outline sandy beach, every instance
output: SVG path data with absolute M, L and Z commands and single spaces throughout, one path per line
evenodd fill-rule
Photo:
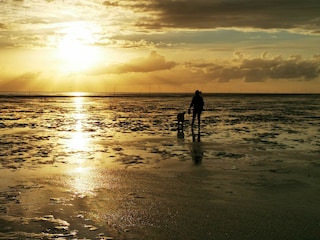
M 62 161 L 51 163 L 45 162 L 40 167 L 32 164 L 18 163 L 1 170 L 1 239 L 186 239 L 318 239 L 320 231 L 320 211 L 319 207 L 320 197 L 320 166 L 317 160 L 317 154 L 307 154 L 290 150 L 279 153 L 271 150 L 266 152 L 254 151 L 245 145 L 223 144 L 216 142 L 195 142 L 172 138 L 153 138 L 137 139 L 133 139 L 106 146 L 109 150 L 94 157 L 95 162 L 77 162 L 66 164 Z M 112 164 L 104 164 L 103 159 L 113 157 Z M 299 161 L 302 157 L 309 163 L 301 167 Z M 286 164 L 282 159 L 291 159 Z M 246 156 L 244 161 L 238 160 Z
M 74 122 L 52 128 L 39 128 L 41 120 L 33 124 L 31 120 L 25 126 L 12 116 L 1 117 L 6 127 L 11 121 L 19 125 L 11 128 L 5 127 L 1 128 L 0 153 L 1 160 L 0 203 L 0 239 L 173 239 L 252 240 L 256 239 L 263 240 L 279 239 L 284 240 L 318 240 L 320 235 L 320 177 L 318 125 L 314 124 L 316 131 L 313 135 L 297 137 L 299 132 L 292 132 L 294 141 L 271 132 L 261 131 L 254 133 L 243 132 L 235 127 L 244 140 L 239 142 L 237 136 L 228 137 L 226 129 L 214 132 L 207 116 L 201 130 L 192 132 L 187 122 L 183 138 L 178 138 L 173 123 L 168 131 L 152 131 L 152 125 L 146 128 L 143 122 L 139 122 L 129 131 L 122 117 L 115 121 L 119 131 L 110 132 L 110 128 L 100 132 L 101 125 L 98 120 L 91 124 L 90 117 L 72 116 L 82 122 L 82 130 L 62 131 L 56 130 L 63 127 L 77 126 L 78 122 Z M 95 131 L 90 130 L 95 123 Z

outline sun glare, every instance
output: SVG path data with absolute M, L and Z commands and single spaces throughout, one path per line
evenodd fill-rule
M 75 104 L 79 105 L 80 104 L 81 104 L 83 99 L 81 97 L 85 96 L 89 93 L 83 92 L 71 92 L 70 95 L 76 98 L 74 100 Z
M 80 42 L 78 41 L 74 41 L 70 39 L 64 39 L 60 44 L 58 49 L 59 53 L 59 56 L 62 62 L 62 69 L 67 72 L 75 72 L 84 70 L 91 67 L 97 62 L 98 58 L 98 51 L 96 48 L 89 46 L 84 45 Z
M 59 61 L 61 65 L 61 70 L 64 72 L 77 72 L 85 70 L 93 66 L 98 62 L 100 57 L 100 53 L 99 48 L 92 45 L 94 42 L 94 32 L 90 29 L 83 25 L 76 24 L 71 26 L 63 32 L 64 36 L 60 40 L 57 47 L 57 53 Z

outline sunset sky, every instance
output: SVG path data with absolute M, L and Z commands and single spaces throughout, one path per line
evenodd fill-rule
M 314 0 L 138 0 L 103 0 L 0 0 L 0 91 L 43 91 L 56 92 L 63 91 L 122 92 L 192 92 L 196 89 L 208 92 L 320 93 L 320 0 Z

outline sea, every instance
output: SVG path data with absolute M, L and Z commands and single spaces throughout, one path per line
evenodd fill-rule
M 150 137 L 171 139 L 182 138 L 189 141 L 195 140 L 190 115 L 188 109 L 192 98 L 192 94 L 94 94 L 85 93 L 77 94 L 58 94 L 54 95 L 38 94 L 25 94 L 3 93 L 0 97 L 0 165 L 4 167 L 10 167 L 13 162 L 24 162 L 26 158 L 55 159 L 66 154 L 74 154 L 78 151 L 90 151 L 99 149 L 99 144 L 109 139 L 126 139 L 134 135 L 139 138 Z M 197 140 L 209 144 L 250 144 L 251 148 L 262 149 L 273 149 L 277 150 L 286 149 L 320 154 L 320 95 L 314 94 L 203 94 L 205 105 L 201 118 L 200 129 L 195 128 L 198 136 Z M 177 114 L 185 111 L 184 133 L 179 135 L 177 127 Z M 94 143 L 88 144 L 92 138 Z

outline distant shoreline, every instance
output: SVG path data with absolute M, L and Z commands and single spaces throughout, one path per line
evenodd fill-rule
M 18 92 L 0 91 L 0 97 L 3 98 L 14 97 L 33 98 L 42 97 L 40 98 L 49 97 L 56 97 L 60 98 L 61 97 L 189 97 L 194 94 L 190 92 L 186 93 L 158 92 L 160 93 L 154 92 L 150 93 L 146 92 L 139 92 L 141 93 L 135 92 L 56 92 L 52 93 L 46 92 Z M 217 96 L 221 97 L 226 96 L 301 96 L 305 95 L 310 96 L 314 95 L 315 96 L 320 95 L 320 93 L 205 93 L 205 96 Z

